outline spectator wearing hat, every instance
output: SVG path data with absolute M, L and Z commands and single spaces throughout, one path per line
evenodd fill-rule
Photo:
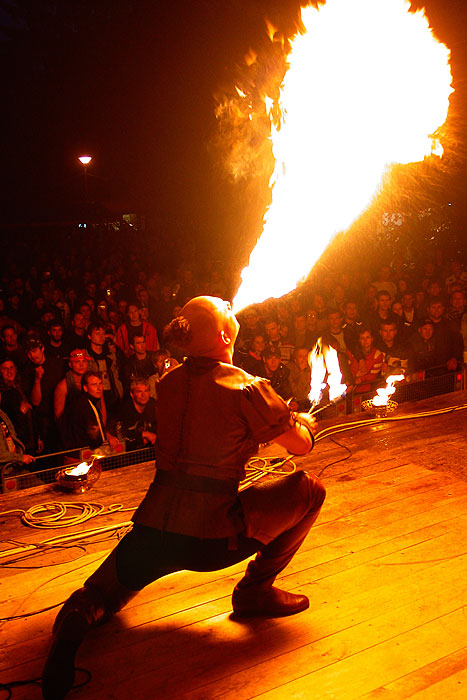
M 41 451 L 41 442 L 46 452 L 52 452 L 59 447 L 59 438 L 55 423 L 53 406 L 55 388 L 64 375 L 63 362 L 56 357 L 46 357 L 44 345 L 38 336 L 30 335 L 26 342 L 26 349 L 28 356 L 28 362 L 21 374 L 21 378 L 25 392 L 29 398 L 37 424 L 39 439 L 38 451 Z
M 289 379 L 289 370 L 281 361 L 281 348 L 270 345 L 267 345 L 263 352 L 263 366 L 258 376 L 265 378 L 269 380 L 274 390 L 286 401 L 290 399 L 293 395 Z

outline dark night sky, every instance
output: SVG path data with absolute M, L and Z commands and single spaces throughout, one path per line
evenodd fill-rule
M 83 195 L 83 181 L 76 155 L 87 150 L 94 156 L 89 183 L 92 196 L 112 208 L 149 212 L 164 226 L 215 237 L 234 236 L 239 227 L 257 227 L 265 201 L 249 202 L 244 190 L 221 180 L 208 145 L 215 134 L 214 94 L 235 81 L 235 72 L 249 48 L 264 45 L 266 16 L 287 33 L 292 33 L 300 3 L 294 0 L 182 0 L 168 3 L 155 0 L 37 0 L 33 3 L 19 0 L 2 0 L 0 17 L 2 66 L 2 180 L 1 203 L 3 220 L 16 221 L 37 217 L 62 218 Z M 457 185 L 462 191 L 467 113 L 466 18 L 465 0 L 426 0 L 427 13 L 439 38 L 451 48 L 455 92 L 453 107 L 454 161 Z

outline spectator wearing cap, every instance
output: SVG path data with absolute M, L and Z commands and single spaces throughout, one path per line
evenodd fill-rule
M 64 377 L 57 385 L 54 392 L 54 417 L 56 422 L 60 425 L 62 417 L 73 396 L 77 393 L 82 391 L 82 378 L 88 369 L 89 362 L 90 358 L 86 349 L 75 349 L 70 353 L 69 360 L 69 368 Z
M 64 375 L 63 361 L 53 357 L 46 357 L 44 345 L 38 336 L 30 335 L 26 342 L 26 348 L 29 360 L 22 373 L 21 378 L 25 392 L 33 407 L 33 412 L 37 422 L 39 437 L 38 451 L 41 451 L 41 442 L 46 452 L 52 452 L 59 448 L 59 438 L 54 419 L 53 404 L 55 388 Z
M 133 353 L 132 348 L 133 340 L 136 335 L 144 337 L 147 350 L 156 352 L 159 348 L 159 343 L 156 328 L 146 321 L 143 321 L 141 317 L 141 311 L 139 307 L 136 303 L 129 303 L 127 310 L 127 320 L 118 328 L 115 339 L 117 345 L 123 352 L 127 358 L 131 357 Z
M 265 378 L 269 380 L 274 390 L 286 401 L 292 398 L 293 394 L 289 379 L 289 369 L 281 362 L 281 351 L 279 347 L 267 345 L 263 352 L 263 366 L 258 376 Z

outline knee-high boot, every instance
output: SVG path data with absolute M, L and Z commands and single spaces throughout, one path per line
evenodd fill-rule
M 75 672 L 75 656 L 87 632 L 91 627 L 105 622 L 138 593 L 122 586 L 117 579 L 115 561 L 115 552 L 112 552 L 95 573 L 85 582 L 84 587 L 75 591 L 65 603 L 58 614 L 53 627 L 54 639 L 42 673 L 42 692 L 44 700 L 62 700 L 73 687 Z
M 308 598 L 303 595 L 290 594 L 273 586 L 275 578 L 289 563 L 305 539 L 311 527 L 317 518 L 325 498 L 325 488 L 319 480 L 304 472 L 296 472 L 290 481 L 294 487 L 292 500 L 284 502 L 284 508 L 287 512 L 284 522 L 294 522 L 293 526 L 288 528 L 259 550 L 254 560 L 249 562 L 244 577 L 235 587 L 232 598 L 234 613 L 238 616 L 255 616 L 259 615 L 278 616 L 294 614 L 307 608 L 309 604 Z

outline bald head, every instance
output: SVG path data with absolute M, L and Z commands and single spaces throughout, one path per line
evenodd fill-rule
M 239 326 L 228 302 L 216 297 L 200 296 L 192 299 L 183 307 L 178 317 L 170 324 L 172 332 L 170 334 L 172 341 L 191 356 L 203 356 L 230 362 L 232 361 L 233 346 L 237 335 Z M 177 324 L 179 328 L 183 327 L 183 333 L 176 333 Z

